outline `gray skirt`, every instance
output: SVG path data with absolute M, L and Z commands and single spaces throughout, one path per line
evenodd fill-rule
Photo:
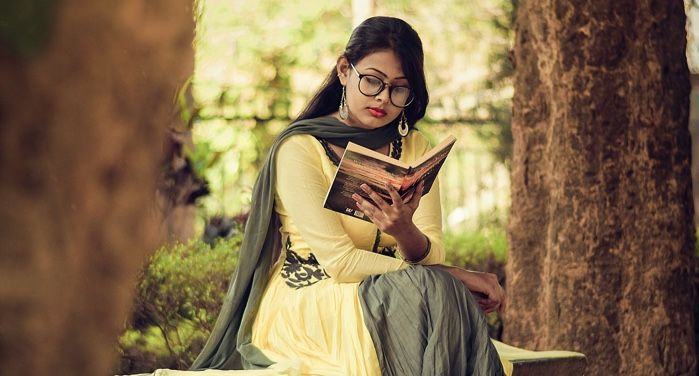
M 488 335 L 486 320 L 479 306 L 463 283 L 445 271 L 423 266 L 413 266 L 403 270 L 370 277 L 361 283 L 359 291 L 366 326 L 371 335 L 383 374 L 391 376 L 420 375 L 505 375 L 499 357 Z

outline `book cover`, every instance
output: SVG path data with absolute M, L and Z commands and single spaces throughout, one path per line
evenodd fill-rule
M 325 208 L 371 222 L 369 218 L 360 210 L 356 206 L 352 194 L 357 193 L 366 199 L 372 201 L 360 187 L 364 182 L 390 204 L 392 200 L 384 185 L 388 182 L 395 188 L 404 201 L 408 201 L 421 181 L 425 182 L 423 196 L 429 192 L 438 173 L 452 147 L 456 140 L 453 136 L 448 136 L 443 141 L 413 163 L 409 165 L 372 150 L 350 142 L 344 152 L 335 176 L 327 193 L 324 204 Z

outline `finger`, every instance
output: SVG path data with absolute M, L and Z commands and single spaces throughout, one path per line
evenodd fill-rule
M 488 295 L 485 293 L 477 291 L 470 291 L 472 295 L 480 300 L 484 300 L 482 301 L 488 300 Z
M 407 203 L 411 208 L 416 209 L 418 206 L 421 198 L 424 191 L 424 181 L 421 181 L 418 185 L 411 198 Z
M 369 197 L 378 208 L 385 213 L 390 212 L 390 207 L 386 201 L 377 193 L 373 190 L 366 184 L 361 184 L 360 187 Z
M 403 200 L 397 191 L 390 183 L 386 183 L 386 188 L 393 202 L 393 206 L 397 208 L 399 208 L 404 205 L 403 204 Z
M 376 223 L 378 213 L 382 212 L 377 208 L 370 202 L 358 194 L 354 193 L 352 196 L 356 203 L 357 208 L 363 212 L 372 222 Z
M 488 296 L 484 298 L 479 299 L 489 305 L 501 305 L 503 301 L 503 299 L 494 297 L 492 296 Z
M 499 311 L 500 307 L 499 303 L 488 307 L 489 312 L 495 312 Z

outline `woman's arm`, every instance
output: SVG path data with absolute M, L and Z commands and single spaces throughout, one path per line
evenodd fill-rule
M 328 183 L 322 169 L 322 155 L 317 152 L 314 138 L 310 135 L 291 136 L 279 146 L 275 160 L 276 174 L 275 184 L 278 197 L 284 209 L 303 239 L 308 244 L 320 264 L 329 275 L 340 282 L 357 282 L 375 274 L 380 274 L 405 268 L 410 265 L 400 260 L 357 248 L 345 230 L 339 218 L 340 214 L 323 208 L 323 201 L 328 189 Z
M 458 267 L 442 265 L 433 265 L 432 267 L 440 269 L 448 272 L 458 279 L 470 290 L 485 313 L 487 313 L 498 310 L 504 312 L 506 301 L 505 290 L 501 287 L 495 274 L 468 270 Z
M 364 185 L 362 189 L 368 194 L 372 201 L 366 200 L 357 194 L 353 195 L 359 208 L 383 231 L 393 236 L 397 240 L 406 259 L 424 259 L 430 251 L 430 245 L 427 236 L 422 233 L 413 222 L 413 214 L 419 203 L 422 192 L 422 187 L 417 188 L 416 193 L 410 201 L 403 203 L 397 192 L 392 187 L 387 186 L 393 202 L 390 206 L 383 198 Z M 487 313 L 499 309 L 504 309 L 505 301 L 504 291 L 498 282 L 497 278 L 494 274 L 471 271 L 456 267 L 437 264 L 431 266 L 448 272 L 461 281 L 477 297 L 479 305 Z
M 393 187 L 388 185 L 386 187 L 392 197 L 393 205 L 389 205 L 378 195 L 365 185 L 361 188 L 371 197 L 372 201 L 363 200 L 358 194 L 354 196 L 359 208 L 378 226 L 381 231 L 393 237 L 398 244 L 398 248 L 402 256 L 408 261 L 415 264 L 429 265 L 440 264 L 446 261 L 442 239 L 442 218 L 439 179 L 438 177 L 433 183 L 431 190 L 423 196 L 423 187 L 419 186 L 415 193 L 408 202 L 404 204 Z M 407 156 L 410 160 L 425 154 L 431 149 L 429 142 L 420 132 L 411 132 L 405 141 L 410 143 L 413 155 Z
M 403 203 L 398 194 L 391 186 L 386 185 L 394 204 L 390 205 L 367 186 L 362 187 L 372 200 L 365 200 L 359 195 L 353 196 L 358 203 L 358 207 L 365 212 L 380 229 L 395 238 L 404 257 L 408 260 L 419 260 L 417 263 L 447 271 L 461 281 L 473 293 L 482 309 L 487 313 L 498 309 L 503 310 L 505 305 L 505 293 L 494 274 L 467 270 L 456 267 L 444 265 L 445 257 L 442 240 L 441 215 L 441 204 L 439 194 L 439 180 L 436 179 L 428 195 L 422 196 L 422 186 L 420 186 L 410 201 Z M 421 153 L 429 151 L 429 145 L 424 142 Z M 425 141 L 423 137 L 415 141 Z

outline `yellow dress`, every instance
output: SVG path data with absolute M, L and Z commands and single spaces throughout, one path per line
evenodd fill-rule
M 371 337 L 364 324 L 358 292 L 359 282 L 371 275 L 389 272 L 409 267 L 407 263 L 399 259 L 371 251 L 375 243 L 377 227 L 371 223 L 324 209 L 323 204 L 325 196 L 336 170 L 319 141 L 309 135 L 296 135 L 288 138 L 279 146 L 276 162 L 276 178 L 275 209 L 279 216 L 284 247 L 262 299 L 252 331 L 252 343 L 273 361 L 285 363 L 295 362 L 303 375 L 380 375 L 379 364 Z M 439 185 L 436 181 L 429 193 L 422 198 L 413 218 L 414 223 L 431 241 L 431 252 L 421 263 L 426 265 L 444 262 Z M 430 149 L 427 139 L 416 130 L 403 139 L 401 160 L 409 164 Z M 379 247 L 396 247 L 396 240 L 387 234 L 381 234 Z
M 141 375 L 162 376 L 219 375 L 223 376 L 380 375 L 379 363 L 371 337 L 365 325 L 358 290 L 360 282 L 369 276 L 407 268 L 408 264 L 397 258 L 371 252 L 375 242 L 376 228 L 373 224 L 321 208 L 336 169 L 317 140 L 309 135 L 294 135 L 285 140 L 279 149 L 276 161 L 275 210 L 279 214 L 284 244 L 279 261 L 275 264 L 252 329 L 252 343 L 276 363 L 265 370 L 223 370 L 183 371 L 164 369 Z M 418 228 L 429 237 L 432 244 L 430 254 L 420 263 L 425 265 L 443 263 L 444 257 L 438 180 L 423 198 L 413 218 Z M 532 352 L 493 341 L 506 375 L 512 375 L 513 365 L 510 361 L 526 361 L 534 359 L 552 359 L 584 356 L 578 353 L 556 351 Z M 428 142 L 419 132 L 413 131 L 403 140 L 401 160 L 410 163 L 430 149 Z M 383 233 L 379 246 L 384 247 L 396 246 L 396 240 Z

